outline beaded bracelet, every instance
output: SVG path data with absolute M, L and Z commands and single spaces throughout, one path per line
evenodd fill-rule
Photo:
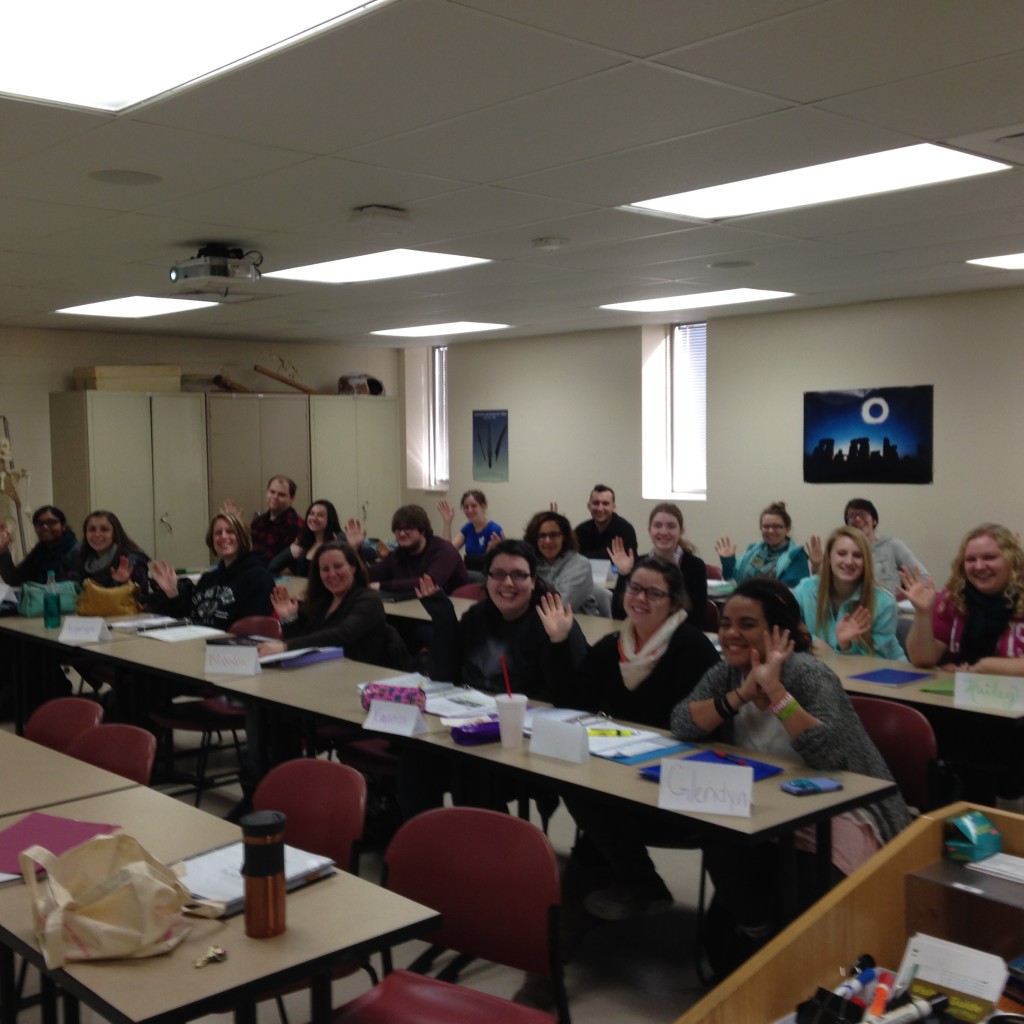
M 770 706 L 770 711 L 780 722 L 784 722 L 801 707 L 794 696 L 790 693 L 786 693 L 783 697 Z

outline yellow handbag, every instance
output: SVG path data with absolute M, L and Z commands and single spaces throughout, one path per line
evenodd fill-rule
M 77 614 L 85 616 L 111 617 L 137 614 L 142 610 L 138 585 L 131 581 L 112 587 L 104 587 L 87 578 L 83 585 L 83 591 L 77 600 Z

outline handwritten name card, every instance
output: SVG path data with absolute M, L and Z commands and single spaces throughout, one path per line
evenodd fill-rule
M 258 648 L 251 646 L 208 645 L 206 649 L 206 654 L 204 671 L 209 674 L 254 675 L 262 672 L 258 657 Z
M 954 701 L 955 706 L 988 708 L 1012 711 L 1024 711 L 1024 678 L 965 672 L 955 672 Z
M 658 806 L 664 809 L 744 817 L 751 817 L 752 800 L 753 770 L 748 766 L 725 764 L 720 765 L 683 759 L 663 759 L 661 763 Z

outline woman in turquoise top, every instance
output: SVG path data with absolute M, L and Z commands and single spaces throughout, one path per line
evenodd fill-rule
M 803 546 L 795 544 L 790 537 L 792 521 L 784 502 L 778 501 L 771 504 L 761 512 L 759 520 L 763 541 L 749 545 L 737 561 L 735 547 L 727 536 L 720 538 L 714 547 L 721 558 L 723 578 L 739 580 L 755 577 L 765 577 L 774 578 L 792 588 L 809 574 L 808 557 Z
M 804 622 L 813 635 L 841 653 L 868 655 L 903 661 L 907 659 L 896 637 L 898 610 L 894 597 L 875 583 L 871 548 L 864 534 L 856 528 L 843 526 L 834 531 L 828 540 L 819 575 L 803 579 L 794 590 Z

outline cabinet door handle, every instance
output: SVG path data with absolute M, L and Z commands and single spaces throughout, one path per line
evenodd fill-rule
M 169 533 L 173 533 L 173 528 L 169 520 L 168 514 L 165 513 L 160 517 L 159 522 L 166 527 Z

